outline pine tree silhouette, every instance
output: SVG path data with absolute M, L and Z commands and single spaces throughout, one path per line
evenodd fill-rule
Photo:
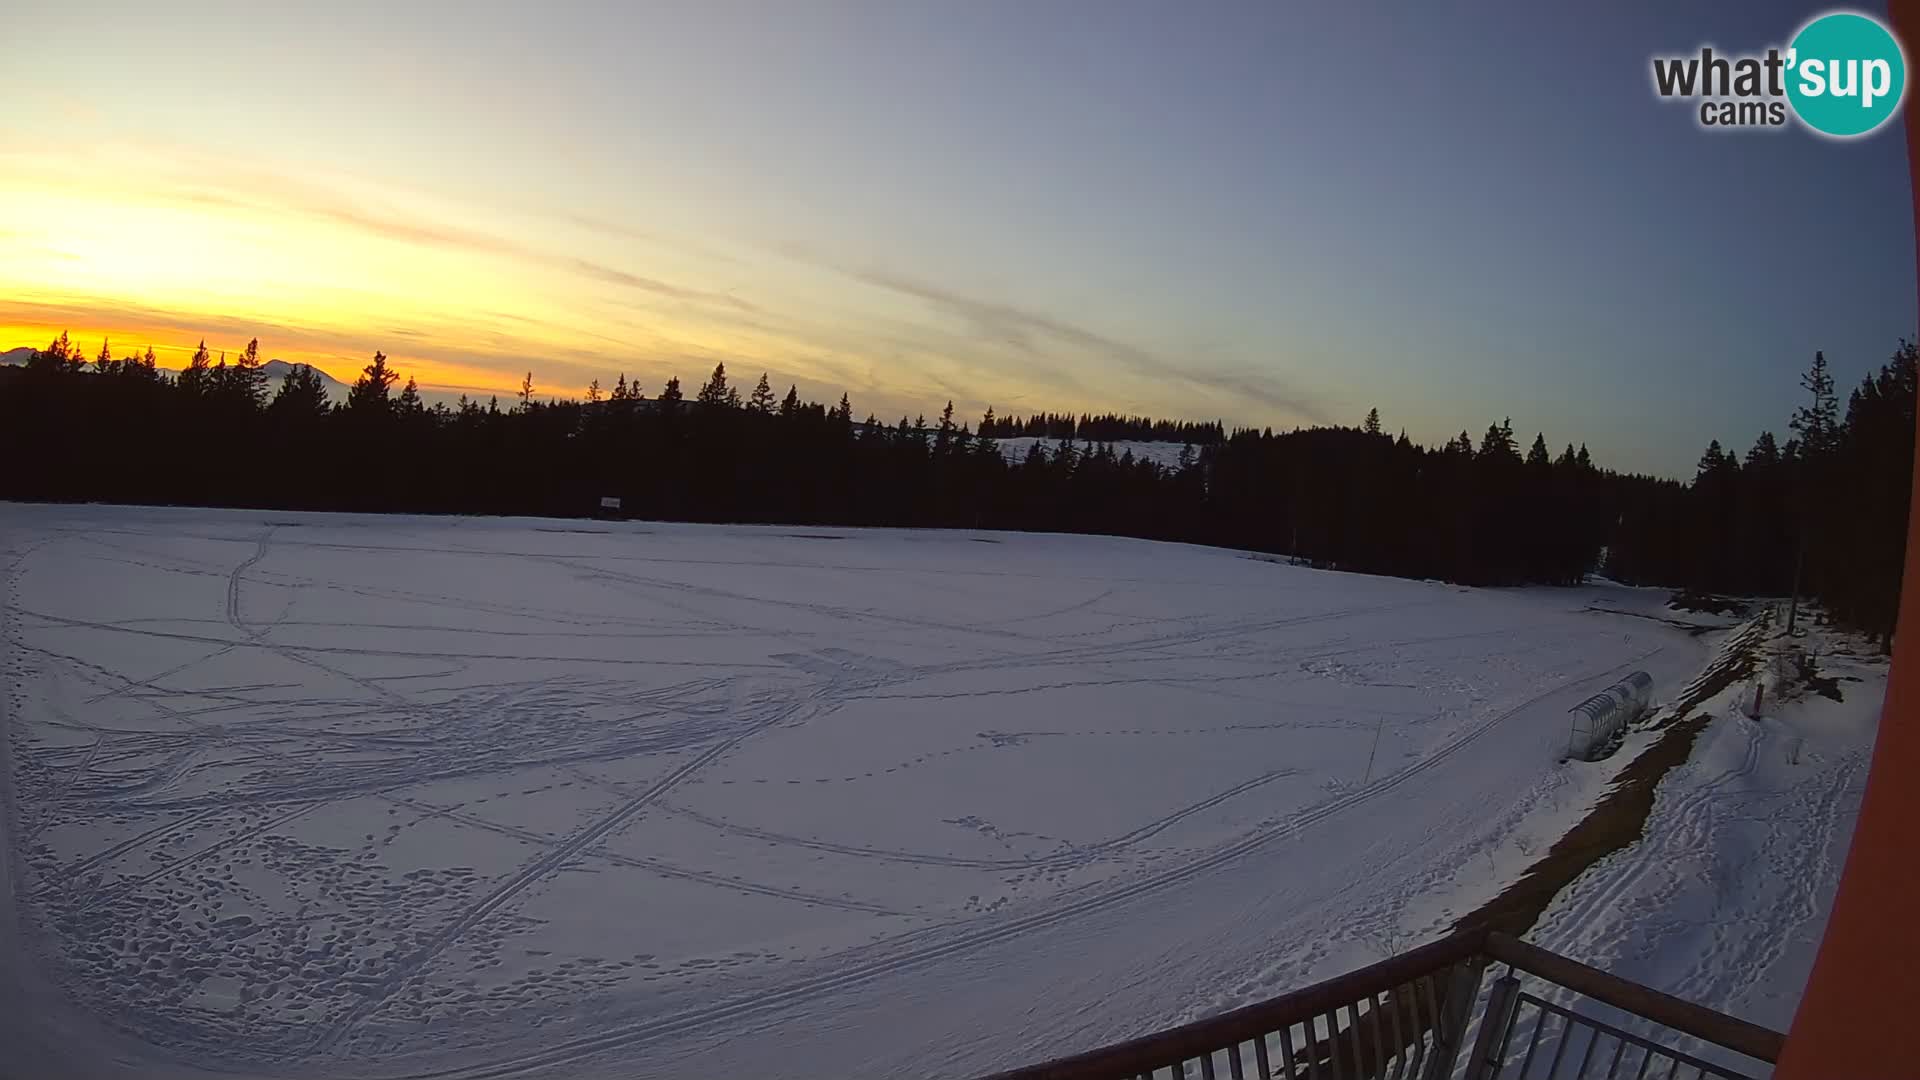
M 709 408 L 724 408 L 730 405 L 729 397 L 731 393 L 728 383 L 724 363 L 717 363 L 706 383 L 702 385 L 696 396 L 696 403 Z
M 1518 461 L 1519 457 L 1512 433 L 1510 419 L 1501 424 L 1491 425 L 1483 438 L 1479 451 L 1479 458 L 1492 461 Z
M 767 375 L 763 373 L 760 378 L 752 393 L 747 406 L 751 411 L 763 415 L 768 415 L 772 413 L 775 405 L 775 398 L 770 386 Z
M 282 380 L 281 385 L 268 407 L 269 414 L 279 420 L 290 422 L 319 419 L 331 410 L 324 384 L 318 374 L 308 365 L 294 365 L 288 369 Z
M 45 349 L 37 351 L 27 360 L 27 370 L 42 374 L 66 374 L 77 372 L 84 363 L 84 359 L 70 342 L 67 331 L 62 331 Z
M 986 410 L 980 423 L 978 431 L 973 443 L 973 452 L 983 458 L 998 460 L 1000 456 L 999 445 L 994 434 L 997 428 L 993 410 L 990 405 Z
M 250 341 L 237 359 L 234 366 L 226 370 L 220 384 L 220 391 L 224 400 L 249 412 L 259 409 L 266 399 L 266 375 L 261 369 L 261 362 L 258 355 L 258 338 Z
M 349 412 L 359 417 L 385 417 L 391 413 L 390 388 L 399 376 L 387 366 L 386 354 L 377 351 L 372 362 L 367 365 L 349 391 L 346 407 Z
M 1537 433 L 1536 438 L 1529 450 L 1526 461 L 1529 466 L 1538 467 L 1549 467 L 1551 463 L 1550 453 L 1545 442 L 1543 433 Z
M 417 417 L 424 412 L 424 407 L 414 379 L 410 376 L 395 403 L 395 413 L 403 417 Z
M 953 421 L 953 402 L 949 399 L 944 407 L 935 433 L 934 448 L 936 455 L 943 455 L 950 451 L 956 431 Z
M 210 353 L 203 339 L 177 380 L 177 387 L 188 396 L 197 397 L 203 396 L 209 392 L 211 378 Z
M 1796 409 L 1789 427 L 1798 435 L 1803 455 L 1810 458 L 1823 457 L 1835 448 L 1838 413 L 1833 379 L 1822 351 L 1817 351 L 1809 370 L 1801 377 L 1801 386 L 1811 394 L 1811 404 Z

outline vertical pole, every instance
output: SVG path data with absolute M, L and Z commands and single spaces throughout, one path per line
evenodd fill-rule
M 1474 1002 L 1477 997 L 1485 958 L 1475 956 L 1456 965 L 1448 983 L 1446 998 L 1442 1005 L 1440 1020 L 1434 1034 L 1434 1053 L 1427 1064 L 1423 1080 L 1447 1080 L 1451 1077 Z
M 1490 1080 L 1497 1075 L 1499 1064 L 1494 1058 L 1499 1054 L 1516 1009 L 1519 979 L 1510 971 L 1493 984 L 1475 1043 L 1467 1063 L 1464 1080 Z
M 1793 578 L 1792 591 L 1786 627 L 1786 635 L 1790 640 L 1793 635 L 1796 623 L 1798 602 L 1800 597 L 1805 546 L 1805 525 L 1803 521 L 1800 529 L 1796 547 L 1796 557 Z

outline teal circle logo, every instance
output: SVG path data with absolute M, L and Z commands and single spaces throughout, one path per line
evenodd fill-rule
M 1811 20 L 1790 43 L 1787 59 L 1787 96 L 1796 114 L 1808 127 L 1831 137 L 1847 138 L 1870 133 L 1890 118 L 1898 109 L 1905 91 L 1905 56 L 1899 43 L 1878 20 L 1854 12 L 1834 12 Z

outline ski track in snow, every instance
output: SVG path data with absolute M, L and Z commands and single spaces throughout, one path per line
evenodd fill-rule
M 1784 1032 L 1807 977 L 1861 801 L 1886 670 L 1883 659 L 1856 656 L 1815 629 L 1823 670 L 1841 676 L 1846 700 L 1836 703 L 1813 694 L 1797 702 L 1771 702 L 1762 721 L 1749 720 L 1733 705 L 1746 685 L 1721 693 L 1701 708 L 1711 715 L 1688 760 L 1660 783 L 1643 838 L 1591 867 L 1553 901 L 1529 936 L 1539 944 L 1675 995 Z M 1741 1069 L 1754 1064 L 1697 1040 L 1680 1038 L 1678 1048 Z M 1644 1022 L 1615 1013 L 1601 1018 L 1642 1030 Z
M 1675 684 L 1698 668 L 1702 646 L 1670 627 L 1585 612 L 1598 593 L 1625 610 L 1657 608 L 1661 595 L 1617 589 L 1482 591 L 1283 567 L 1219 551 L 1098 538 L 925 532 L 623 525 L 568 530 L 524 521 L 15 506 L 0 527 L 9 562 L 6 655 L 19 896 L 74 1004 L 151 1043 L 155 1059 L 277 1074 L 474 1075 L 663 1070 L 715 1034 L 749 1022 L 768 1054 L 739 1039 L 739 1068 L 779 1071 L 781 1032 L 816 1031 L 824 1003 L 884 1000 L 927 1023 L 927 995 L 1010 942 L 1028 943 L 1050 979 L 1081 978 L 1055 1005 L 1073 1033 L 1133 960 L 1072 947 L 1079 926 L 1119 920 L 1163 944 L 1245 931 L 1244 901 L 1214 891 L 1270 865 L 1314 865 L 1366 836 L 1398 880 L 1291 880 L 1286 928 L 1240 944 L 1215 978 L 1242 982 L 1306 940 L 1351 939 L 1350 918 L 1385 927 L 1458 868 L 1442 862 L 1496 843 L 1545 800 L 1571 702 L 1638 665 Z M 1105 1024 L 1123 1032 L 1174 1018 L 1221 988 L 1192 972 L 1114 1005 Z M 872 1014 L 864 1021 L 898 1041 L 837 1060 L 831 1044 L 812 1071 L 882 1076 L 926 1035 Z M 1047 1016 L 1010 997 L 988 1023 L 1044 1036 Z M 1586 919 L 1620 900 L 1588 897 Z
M 863 965 L 852 965 L 810 982 L 792 984 L 772 993 L 759 994 L 672 1017 L 649 1020 L 627 1029 L 604 1032 L 520 1058 L 495 1062 L 481 1069 L 455 1069 L 446 1074 L 477 1078 L 519 1075 L 534 1070 L 563 1066 L 592 1055 L 625 1048 L 665 1035 L 772 1011 L 791 1002 L 813 998 L 922 963 L 971 950 L 1097 911 L 1188 879 L 1229 862 L 1276 839 L 1289 836 L 1339 812 L 1379 797 L 1465 748 L 1490 731 L 1561 688 L 1554 689 L 1488 721 L 1414 765 L 1300 815 L 1271 826 L 1194 861 L 1158 875 L 934 945 L 900 953 Z M 1578 681 L 1591 682 L 1597 675 Z

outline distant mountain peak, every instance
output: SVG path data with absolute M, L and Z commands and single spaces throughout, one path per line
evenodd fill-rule
M 311 365 L 299 364 L 278 359 L 272 359 L 262 364 L 261 369 L 270 381 L 282 379 L 295 368 L 304 366 L 311 367 Z M 311 368 L 320 376 L 322 383 L 330 392 L 336 389 L 343 391 L 347 390 L 347 385 L 336 379 L 321 368 Z

